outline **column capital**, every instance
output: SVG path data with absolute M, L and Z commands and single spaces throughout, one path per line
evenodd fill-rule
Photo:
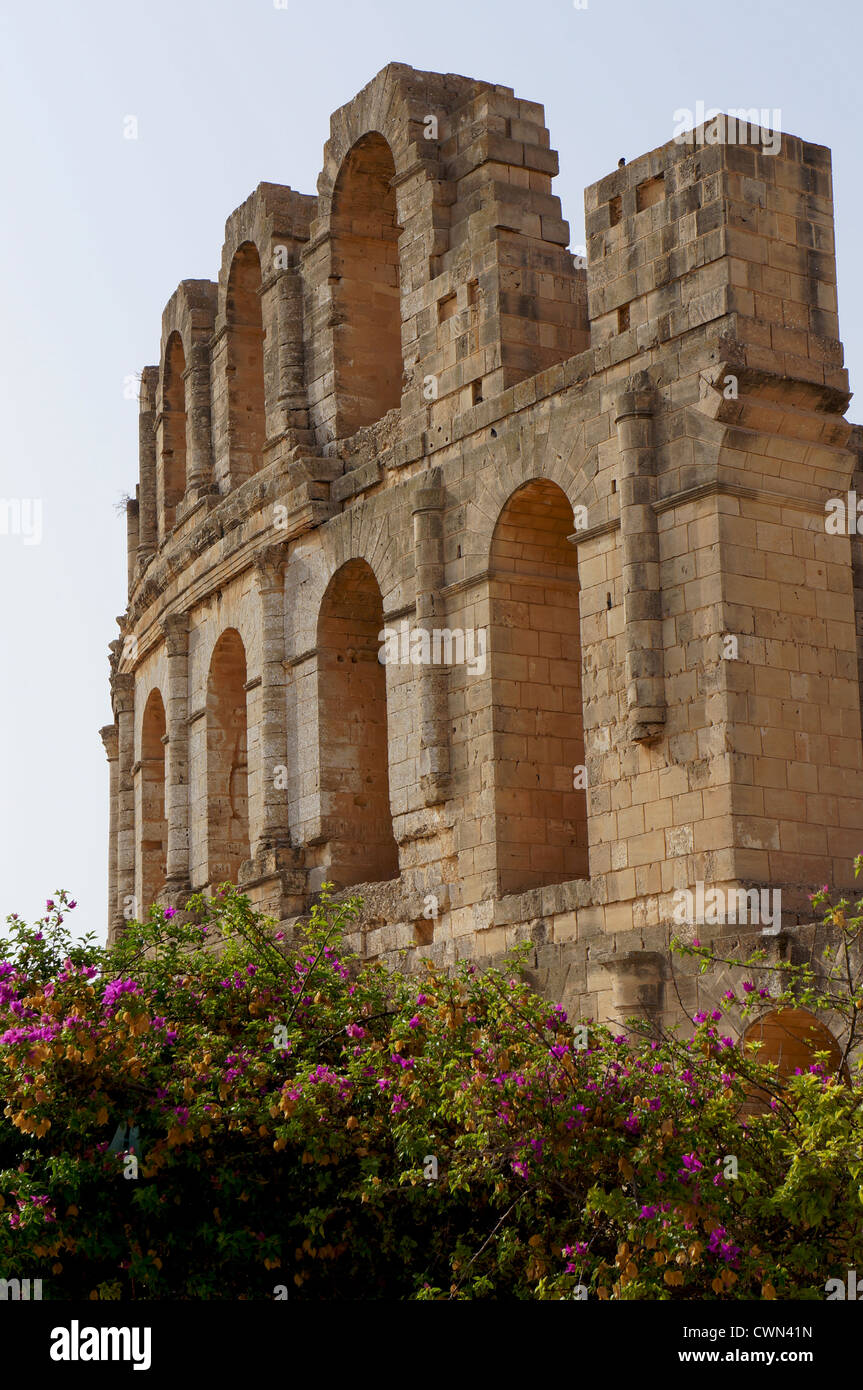
M 188 612 L 167 614 L 161 619 L 160 629 L 165 641 L 168 657 L 188 655 L 189 616 Z
M 133 712 L 134 707 L 134 696 L 135 678 L 133 673 L 115 673 L 111 679 L 112 704 L 116 715 Z
M 253 567 L 259 591 L 264 592 L 269 589 L 280 589 L 282 584 L 286 553 L 285 544 L 280 542 L 268 545 L 256 552 L 253 558 Z
M 102 727 L 99 731 L 106 753 L 109 762 L 115 761 L 118 756 L 118 731 L 116 722 Z
M 445 506 L 446 498 L 440 467 L 435 467 L 420 475 L 412 506 L 412 515 L 425 511 L 440 511 Z

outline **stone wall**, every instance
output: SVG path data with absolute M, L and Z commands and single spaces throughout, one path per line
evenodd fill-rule
M 114 724 L 102 731 L 111 769 L 110 926 L 229 877 L 284 922 L 296 918 L 326 880 L 365 897 L 357 942 L 369 957 L 496 960 L 514 941 L 530 939 L 536 984 L 586 1015 L 608 1019 L 633 1010 L 672 1021 L 700 1000 L 696 979 L 674 980 L 668 950 L 678 892 L 697 885 L 782 891 L 781 950 L 803 939 L 815 885 L 850 885 L 863 838 L 860 675 L 863 635 L 860 539 L 825 527 L 825 503 L 860 482 L 860 431 L 842 418 L 850 398 L 838 335 L 830 152 L 783 133 L 778 152 L 753 142 L 670 141 L 586 189 L 587 267 L 575 263 L 551 180 L 557 169 L 541 107 L 489 83 L 390 65 L 333 117 L 316 197 L 264 183 L 228 219 L 219 281 L 184 280 L 163 312 L 160 362 L 141 374 L 139 487 L 129 513 L 129 599 L 111 655 Z

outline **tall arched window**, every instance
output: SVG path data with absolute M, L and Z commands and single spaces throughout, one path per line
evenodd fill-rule
M 186 408 L 184 375 L 186 368 L 184 349 L 179 333 L 173 332 L 166 347 L 164 368 L 161 467 L 161 502 L 160 531 L 162 539 L 169 534 L 175 525 L 176 509 L 183 498 L 186 488 Z
M 572 508 L 561 488 L 547 480 L 535 480 L 518 489 L 507 502 L 494 529 L 490 561 L 490 657 L 494 733 L 495 823 L 499 892 L 505 894 L 588 876 L 588 863 L 578 569 L 576 552 L 566 539 L 575 530 Z
M 334 355 L 338 437 L 348 437 L 401 404 L 403 372 L 401 321 L 397 209 L 394 187 L 395 167 L 388 143 L 380 134 L 372 133 L 359 140 L 347 155 L 335 185 L 332 208 L 334 299 Z
M 378 659 L 383 618 L 382 599 L 375 576 L 366 562 L 356 559 L 345 564 L 331 579 L 322 602 L 318 624 L 318 687 L 321 809 L 323 833 L 328 843 L 327 877 L 340 887 L 395 878 L 399 873 L 398 853 L 393 834 L 389 787 L 386 670 Z
M 266 438 L 264 361 L 264 333 L 261 297 L 262 272 L 258 250 L 252 242 L 246 242 L 239 247 L 233 259 L 228 279 L 226 311 L 228 334 L 228 366 L 229 444 L 231 475 L 234 482 L 241 482 L 261 469 Z
M 208 880 L 211 884 L 227 881 L 237 884 L 241 864 L 250 857 L 248 793 L 246 678 L 246 663 L 243 643 L 236 629 L 228 629 L 219 639 L 212 656 L 208 678 L 206 711 L 207 743 Z
M 165 887 L 167 852 L 167 824 L 165 800 L 166 761 L 165 754 L 166 718 L 164 704 L 159 689 L 150 692 L 143 714 L 141 735 L 142 821 L 140 837 L 142 881 L 141 885 L 143 914 L 155 902 L 159 893 Z

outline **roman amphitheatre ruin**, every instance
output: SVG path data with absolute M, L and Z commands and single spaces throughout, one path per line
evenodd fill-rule
M 219 279 L 183 279 L 163 310 L 159 360 L 140 377 L 139 484 L 128 509 L 128 604 L 111 647 L 112 722 L 102 732 L 110 768 L 110 937 L 131 917 L 230 879 L 283 923 L 305 913 L 324 880 L 364 897 L 354 944 L 368 958 L 496 961 L 515 941 L 530 940 L 530 979 L 581 1016 L 674 1018 L 711 1000 L 696 972 L 673 975 L 668 949 L 676 891 L 697 886 L 782 891 L 782 919 L 769 934 L 728 924 L 712 933 L 733 943 L 759 934 L 777 957 L 799 957 L 820 940 L 808 896 L 817 884 L 851 885 L 854 855 L 863 849 L 860 662 L 863 555 L 859 536 L 827 531 L 824 504 L 860 485 L 861 430 L 844 419 L 850 395 L 838 328 L 830 151 L 783 132 L 779 151 L 750 140 L 675 139 L 614 169 L 585 190 L 586 257 L 575 256 L 552 182 L 559 168 L 541 106 L 498 84 L 392 64 L 333 116 L 316 195 L 262 182 L 227 220 Z

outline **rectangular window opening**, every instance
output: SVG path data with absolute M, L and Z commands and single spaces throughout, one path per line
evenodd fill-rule
M 457 311 L 457 297 L 455 293 L 452 293 L 443 297 L 438 303 L 438 322 L 443 323 L 454 315 Z
M 663 173 L 647 180 L 638 185 L 636 189 L 636 210 L 640 212 L 652 206 L 663 199 L 665 195 Z

